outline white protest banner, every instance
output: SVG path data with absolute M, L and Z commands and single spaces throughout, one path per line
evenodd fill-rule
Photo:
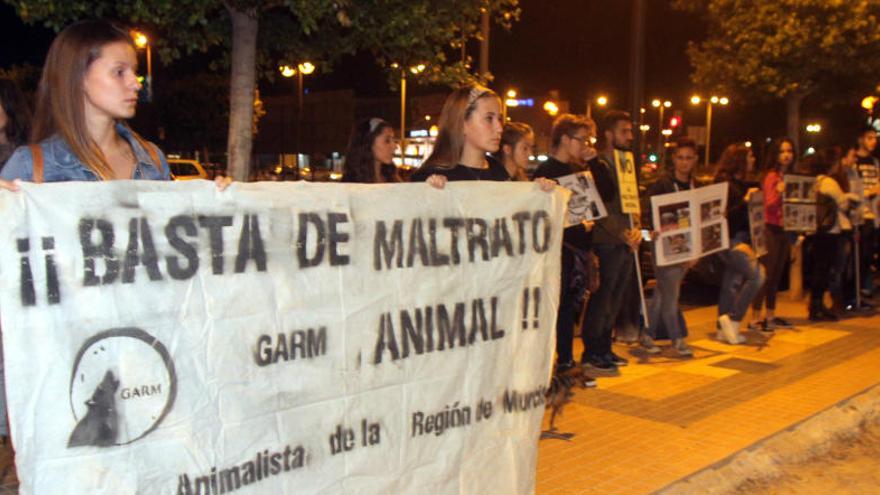
M 726 182 L 694 189 L 661 195 L 651 196 L 651 204 L 654 225 L 659 234 L 655 241 L 657 265 L 662 266 L 694 260 L 729 247 L 728 225 L 724 214 L 727 204 L 727 192 L 728 184 Z
M 785 230 L 790 231 L 811 233 L 816 231 L 816 192 L 815 188 L 816 178 L 812 176 L 793 174 L 786 174 L 783 178 L 785 188 L 783 195 L 783 226 Z
M 552 361 L 559 285 L 562 224 L 568 192 L 541 193 L 534 183 L 449 183 L 443 191 L 421 184 L 375 186 L 295 183 L 235 184 L 222 193 L 209 183 L 120 182 L 23 185 L 21 193 L 1 192 L 0 297 L 9 414 L 22 493 L 212 495 L 222 493 L 530 493 L 534 490 L 537 446 Z
M 621 201 L 621 205 L 622 213 L 640 215 L 641 208 L 637 181 L 635 161 L 632 152 L 626 151 L 614 150 L 614 159 Z
M 568 205 L 568 212 L 565 223 L 566 227 L 586 221 L 593 221 L 608 215 L 606 209 L 590 172 L 585 171 L 556 178 L 559 184 L 572 192 Z
M 766 229 L 764 199 L 764 193 L 760 191 L 756 191 L 750 195 L 748 203 L 749 226 L 752 247 L 758 257 L 764 256 L 768 252 L 766 242 Z

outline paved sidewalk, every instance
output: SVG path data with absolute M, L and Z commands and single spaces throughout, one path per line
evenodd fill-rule
M 689 310 L 685 314 L 695 355 L 692 359 L 676 359 L 668 349 L 658 356 L 648 356 L 636 346 L 615 345 L 615 352 L 630 359 L 630 365 L 621 369 L 621 377 L 598 379 L 598 389 L 577 389 L 573 400 L 556 421 L 558 431 L 575 433 L 571 441 L 549 439 L 540 441 L 537 477 L 537 494 L 642 494 L 657 491 L 671 483 L 723 459 L 880 382 L 880 316 L 854 318 L 832 323 L 812 324 L 807 321 L 805 303 L 789 301 L 786 294 L 781 294 L 777 313 L 795 322 L 795 330 L 779 330 L 770 337 L 746 332 L 748 344 L 734 347 L 715 340 L 715 306 Z

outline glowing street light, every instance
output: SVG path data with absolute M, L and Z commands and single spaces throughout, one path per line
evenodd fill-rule
M 301 138 L 302 117 L 304 101 L 304 89 L 303 76 L 312 74 L 316 68 L 311 62 L 306 61 L 298 64 L 295 68 L 289 65 L 283 65 L 279 66 L 279 70 L 282 76 L 286 78 L 297 76 L 297 86 L 298 108 L 296 134 L 296 148 L 297 154 L 300 150 Z
M 151 55 L 151 46 L 148 38 L 145 33 L 137 30 L 131 30 L 129 34 L 132 38 L 135 45 L 138 49 L 146 49 L 147 73 L 146 79 L 147 87 L 147 101 L 152 101 L 153 97 L 152 72 Z
M 600 95 L 595 98 L 595 102 L 598 106 L 603 107 L 607 106 L 609 101 L 608 97 L 604 95 Z M 592 117 L 592 108 L 594 101 L 592 98 L 587 98 L 587 117 L 590 118 Z
M 605 96 L 599 96 L 596 100 L 597 104 L 600 106 L 605 107 L 608 103 L 608 98 Z
M 509 107 L 516 107 L 520 104 L 516 98 L 517 96 L 517 91 L 514 89 L 509 89 L 506 93 L 506 98 L 503 102 L 503 114 L 502 116 L 503 122 L 507 122 L 509 120 L 507 115 Z
M 556 116 L 557 115 L 559 111 L 559 107 L 558 106 L 555 102 L 551 101 L 548 101 L 544 103 L 543 108 L 548 114 L 552 116 Z
M 861 107 L 867 111 L 872 112 L 879 99 L 877 96 L 868 96 L 863 98 L 861 102 Z
M 808 133 L 817 134 L 822 131 L 822 126 L 818 123 L 811 123 L 806 126 L 806 130 Z
M 719 104 L 726 107 L 730 102 L 729 98 L 724 96 L 721 97 L 713 95 L 706 101 L 706 137 L 704 166 L 708 169 L 710 156 L 711 134 L 712 110 L 714 105 Z M 698 95 L 693 95 L 690 100 L 693 105 L 698 105 L 704 100 Z
M 664 121 L 664 110 L 671 107 L 672 103 L 670 100 L 663 100 L 655 98 L 651 103 L 652 107 L 658 109 L 659 119 L 658 125 L 658 129 L 662 129 Z M 657 150 L 661 152 L 661 156 L 664 149 L 662 146 L 663 137 L 662 133 L 658 133 L 657 138 Z
M 507 98 L 514 99 L 517 97 L 517 91 L 513 89 L 509 89 L 506 93 Z
M 407 71 L 401 67 L 398 63 L 392 63 L 390 68 L 397 69 L 401 68 L 401 98 L 400 141 L 400 149 L 401 163 L 405 165 L 407 144 L 406 141 L 406 93 Z M 410 66 L 409 71 L 412 75 L 417 76 L 426 70 L 426 66 L 423 62 L 418 64 Z

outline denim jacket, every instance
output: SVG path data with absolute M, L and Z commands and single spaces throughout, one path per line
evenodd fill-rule
M 44 161 L 43 182 L 82 181 L 99 181 L 99 177 L 82 163 L 59 134 L 40 142 Z M 169 166 L 163 153 L 157 147 L 157 153 L 161 162 L 161 170 L 154 165 L 150 154 L 133 135 L 131 130 L 125 124 L 117 123 L 116 128 L 117 133 L 131 144 L 137 163 L 131 180 L 170 180 Z M 33 156 L 28 146 L 22 146 L 17 149 L 0 171 L 0 179 L 9 180 L 20 179 L 26 181 L 33 181 Z

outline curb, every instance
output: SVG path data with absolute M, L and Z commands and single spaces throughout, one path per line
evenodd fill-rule
M 784 467 L 820 457 L 829 451 L 837 440 L 859 434 L 866 424 L 880 422 L 880 385 L 875 385 L 863 391 L 753 444 L 707 467 L 654 492 L 660 495 L 671 495 L 701 493 L 723 494 L 736 492 L 742 484 L 751 481 L 771 479 L 782 476 Z

